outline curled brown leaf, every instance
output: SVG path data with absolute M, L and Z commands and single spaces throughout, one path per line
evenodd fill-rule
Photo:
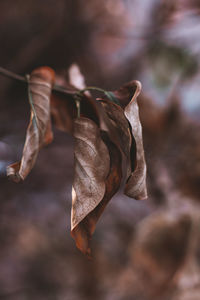
M 135 141 L 131 131 L 130 125 L 126 117 L 125 118 L 124 110 L 118 105 L 114 103 L 107 100 L 101 100 L 101 105 L 102 105 L 105 112 L 110 123 L 110 124 L 107 128 L 107 132 L 110 139 L 118 148 L 119 149 L 126 160 L 126 178 L 130 176 L 131 170 L 135 168 L 134 167 L 136 162 L 136 152 Z M 113 138 L 114 136 L 113 132 L 115 129 L 115 138 Z M 112 125 L 112 130 L 110 130 L 111 128 L 111 123 Z
M 130 125 L 133 138 L 130 152 L 131 156 L 130 161 L 130 165 L 127 172 L 127 179 L 125 188 L 124 192 L 127 196 L 137 199 L 135 200 L 147 199 L 146 176 L 146 164 L 144 154 L 142 134 L 142 128 L 139 115 L 139 110 L 137 102 L 137 98 L 141 91 L 141 83 L 138 81 L 132 81 L 124 85 L 119 90 L 114 92 L 115 95 L 123 107 L 124 109 L 124 114 Z M 134 159 L 135 154 L 134 153 L 136 150 L 136 156 Z M 135 139 L 135 145 L 133 144 Z
M 90 251 L 87 240 L 82 231 L 83 231 L 79 224 L 83 221 L 86 216 L 100 203 L 104 196 L 106 188 L 105 182 L 109 172 L 110 160 L 108 150 L 101 138 L 100 131 L 97 125 L 91 120 L 82 117 L 75 120 L 74 125 L 74 135 L 75 139 L 74 154 L 74 179 L 72 191 L 72 207 L 71 224 L 72 236 L 75 238 L 77 247 L 84 253 L 89 255 Z
M 95 230 L 97 222 L 102 214 L 108 203 L 116 192 L 117 192 L 120 186 L 122 176 L 121 163 L 121 154 L 116 145 L 111 142 L 106 132 L 101 132 L 101 136 L 103 141 L 106 145 L 109 152 L 110 159 L 109 172 L 105 180 L 105 189 L 103 197 L 99 203 L 88 213 L 86 211 L 84 219 L 73 228 L 72 232 L 72 236 L 75 238 L 77 246 L 81 251 L 89 257 L 91 256 L 91 251 L 89 242 Z M 73 209 L 72 214 L 73 219 L 73 213 L 76 213 Z
M 31 115 L 29 125 L 26 134 L 26 138 L 21 161 L 13 164 L 7 167 L 7 174 L 13 181 L 18 182 L 25 179 L 33 167 L 35 163 L 38 153 L 41 147 L 51 142 L 53 138 L 53 135 L 51 130 L 50 111 L 50 97 L 55 75 L 53 70 L 48 67 L 42 67 L 34 70 L 31 74 L 28 80 L 29 95 L 29 99 L 31 110 Z

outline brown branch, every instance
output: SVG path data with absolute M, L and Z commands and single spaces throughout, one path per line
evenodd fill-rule
M 19 81 L 26 82 L 26 81 L 25 77 L 12 72 L 2 67 L 0 67 L 0 74 L 12 79 L 14 79 Z
M 0 74 L 9 78 L 12 79 L 26 83 L 27 83 L 27 80 L 25 76 L 22 76 L 8 70 L 2 67 L 0 67 Z M 54 85 L 53 90 L 53 91 L 62 93 L 66 95 L 67 95 L 71 94 L 63 87 L 58 85 Z

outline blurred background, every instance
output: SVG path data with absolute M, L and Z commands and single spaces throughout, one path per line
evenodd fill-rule
M 139 202 L 124 196 L 121 191 L 112 200 L 99 221 L 92 242 L 94 260 L 89 261 L 77 250 L 70 233 L 71 188 L 73 177 L 73 138 L 54 129 L 54 142 L 40 152 L 36 165 L 24 183 L 18 185 L 9 181 L 6 177 L 6 166 L 20 159 L 29 118 L 29 107 L 26 88 L 23 83 L 17 82 L 0 75 L 0 299 L 19 300 L 29 299 L 76 300 L 96 299 L 111 300 L 147 300 L 152 299 L 199 300 L 200 288 L 200 257 L 199 210 L 200 188 L 200 72 L 200 1 L 196 0 L 99 0 L 42 0 L 0 0 L 0 66 L 22 75 L 30 72 L 38 66 L 47 65 L 54 68 L 59 78 L 67 78 L 68 69 L 72 63 L 78 63 L 88 85 L 94 85 L 110 90 L 119 88 L 122 84 L 133 79 L 141 80 L 143 87 L 143 92 L 139 98 L 140 112 L 143 128 L 144 145 L 148 170 L 148 200 Z

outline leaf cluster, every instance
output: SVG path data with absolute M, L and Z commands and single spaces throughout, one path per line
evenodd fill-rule
M 139 81 L 133 81 L 126 84 L 116 91 L 110 92 L 95 88 L 99 91 L 103 91 L 103 97 L 95 98 L 87 91 L 95 89 L 91 87 L 79 89 L 74 85 L 67 82 L 65 88 L 67 94 L 52 91 L 55 84 L 55 71 L 48 67 L 41 67 L 36 69 L 27 77 L 28 85 L 28 95 L 30 106 L 30 121 L 27 129 L 25 142 L 21 161 L 7 167 L 7 175 L 15 182 L 23 181 L 34 166 L 39 152 L 42 147 L 52 142 L 53 138 L 51 117 L 57 128 L 74 136 L 74 176 L 72 192 L 71 235 L 75 239 L 77 247 L 90 258 L 91 252 L 89 242 L 95 229 L 97 222 L 109 201 L 120 188 L 121 182 L 125 181 L 124 188 L 124 193 L 128 196 L 138 200 L 147 198 L 146 183 L 146 166 L 142 138 L 142 129 L 139 116 L 137 98 L 141 90 L 141 85 Z M 122 166 L 125 165 L 124 172 Z

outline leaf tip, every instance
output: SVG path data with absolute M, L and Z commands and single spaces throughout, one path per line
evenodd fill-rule
M 32 71 L 31 76 L 38 76 L 43 79 L 48 81 L 52 83 L 50 84 L 53 84 L 55 80 L 55 71 L 51 68 L 47 66 L 42 66 L 37 68 Z
M 9 165 L 6 169 L 7 176 L 9 179 L 10 180 L 16 183 L 18 183 L 24 179 L 20 177 L 22 176 L 19 175 L 20 163 L 16 162 L 18 163 L 15 163 L 11 165 Z

